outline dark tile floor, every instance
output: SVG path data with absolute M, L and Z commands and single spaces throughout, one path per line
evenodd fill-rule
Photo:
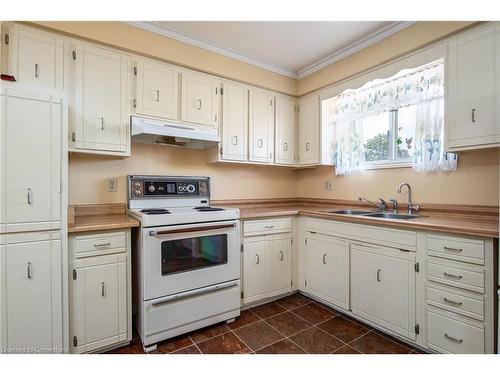
M 300 294 L 294 294 L 275 301 L 243 311 L 235 322 L 228 324 L 222 323 L 158 343 L 158 349 L 151 354 L 230 354 L 234 353 L 281 354 L 402 354 L 417 354 L 421 351 L 391 337 Z M 139 337 L 135 335 L 130 345 L 108 352 L 112 354 L 143 354 L 143 348 Z

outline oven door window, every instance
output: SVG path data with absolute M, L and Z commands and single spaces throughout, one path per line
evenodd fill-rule
M 186 271 L 215 266 L 227 263 L 227 234 L 214 235 L 163 241 L 161 247 L 162 275 L 166 275 Z

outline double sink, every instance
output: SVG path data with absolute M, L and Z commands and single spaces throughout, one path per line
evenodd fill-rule
M 401 214 L 393 212 L 379 211 L 356 210 L 348 209 L 343 210 L 325 211 L 325 212 L 334 214 L 351 215 L 378 218 L 405 220 L 411 219 L 423 217 L 419 215 Z

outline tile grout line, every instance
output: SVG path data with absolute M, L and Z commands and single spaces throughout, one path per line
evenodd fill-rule
M 227 327 L 230 331 L 232 333 L 250 350 L 250 354 L 253 353 L 255 354 L 255 351 L 240 337 L 239 337 L 237 333 L 236 333 L 226 324 Z M 248 324 L 247 325 L 243 325 L 243 326 L 237 328 L 241 328 L 250 325 Z M 256 323 L 255 321 L 254 323 Z M 250 324 L 252 324 L 251 322 Z

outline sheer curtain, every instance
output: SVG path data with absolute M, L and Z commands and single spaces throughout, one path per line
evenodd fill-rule
M 338 96 L 334 101 L 333 110 L 333 116 L 335 124 L 335 148 L 334 161 L 337 175 L 347 174 L 362 170 L 364 157 L 362 119 L 392 110 L 413 105 L 417 106 L 415 126 L 415 134 L 413 168 L 418 171 L 453 170 L 457 169 L 457 155 L 444 152 L 444 123 L 443 119 L 444 99 L 444 64 L 442 59 L 414 69 L 404 70 L 387 79 L 371 81 L 359 89 L 346 91 Z

